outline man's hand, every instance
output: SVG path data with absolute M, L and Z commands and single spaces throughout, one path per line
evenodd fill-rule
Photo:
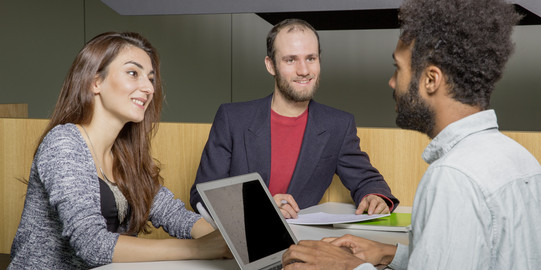
M 292 195 L 288 194 L 274 194 L 273 198 L 283 215 L 286 219 L 291 218 L 296 218 L 298 217 L 297 213 L 301 210 L 300 209 L 297 204 Z
M 376 214 L 385 214 L 390 213 L 389 207 L 388 206 L 384 200 L 384 199 L 376 195 L 372 194 L 365 196 L 360 203 L 355 213 L 356 214 L 362 214 L 366 211 L 369 215 Z
M 302 269 L 345 269 L 349 270 L 353 269 L 364 262 L 346 249 L 340 247 L 326 242 L 320 241 L 302 240 L 297 245 L 293 245 L 283 254 L 282 261 L 285 270 Z
M 350 250 L 355 256 L 362 260 L 370 263 L 374 265 L 386 265 L 390 264 L 394 257 L 396 250 L 396 245 L 389 245 L 359 237 L 347 234 L 339 238 L 325 238 L 321 241 L 327 242 L 338 247 L 346 248 Z

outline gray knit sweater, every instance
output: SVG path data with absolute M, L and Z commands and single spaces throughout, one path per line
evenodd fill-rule
M 83 269 L 111 263 L 113 253 L 119 234 L 107 231 L 106 224 L 100 208 L 100 191 L 97 173 L 90 151 L 77 127 L 72 124 L 58 125 L 48 133 L 39 147 L 32 164 L 23 213 L 11 250 L 11 263 L 8 269 Z M 161 226 L 171 235 L 178 238 L 190 238 L 191 227 L 201 217 L 186 209 L 183 202 L 174 198 L 173 194 L 163 186 L 154 199 L 149 219 L 155 227 Z

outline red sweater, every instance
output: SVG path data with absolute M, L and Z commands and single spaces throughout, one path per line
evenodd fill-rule
M 296 117 L 285 117 L 271 110 L 271 168 L 269 188 L 271 195 L 286 193 L 294 171 L 300 151 L 303 139 L 305 129 L 308 117 L 308 109 L 300 115 Z

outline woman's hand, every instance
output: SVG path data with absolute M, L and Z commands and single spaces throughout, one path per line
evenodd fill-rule
M 198 249 L 199 254 L 197 259 L 229 259 L 234 258 L 224 239 L 219 230 L 216 230 L 200 238 L 193 240 L 199 242 Z

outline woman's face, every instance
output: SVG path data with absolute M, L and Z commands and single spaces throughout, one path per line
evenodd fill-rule
M 152 66 L 151 60 L 147 53 L 138 47 L 128 46 L 121 50 L 117 57 L 108 65 L 107 72 L 105 79 L 97 79 L 93 85 L 94 92 L 97 98 L 95 109 L 103 112 L 107 120 L 117 119 L 123 124 L 129 122 L 139 122 L 143 120 L 145 112 L 153 97 L 154 89 L 154 70 Z

